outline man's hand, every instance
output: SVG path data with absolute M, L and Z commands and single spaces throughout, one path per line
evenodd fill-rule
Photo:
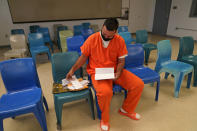
M 72 76 L 77 69 L 78 69 L 87 61 L 88 57 L 86 57 L 86 56 L 82 54 L 78 59 L 74 65 L 68 73 L 67 72 L 66 79 L 68 80 L 72 79 Z
M 67 80 L 71 80 L 72 78 L 73 73 L 74 74 L 72 70 L 71 70 L 67 73 L 66 78 Z
M 120 77 L 121 73 L 122 72 L 116 72 L 115 75 L 115 79 L 113 80 L 116 80 Z

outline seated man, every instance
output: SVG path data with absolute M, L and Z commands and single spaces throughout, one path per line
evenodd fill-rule
M 140 115 L 134 112 L 137 105 L 141 95 L 144 85 L 143 81 L 141 79 L 125 69 L 124 70 L 125 58 L 128 54 L 127 50 L 126 45 L 122 37 L 116 34 L 118 27 L 118 21 L 114 18 L 108 18 L 104 23 L 101 31 L 93 34 L 87 39 L 81 47 L 82 54 L 66 76 L 67 79 L 70 79 L 76 70 L 79 69 L 89 58 L 89 62 L 87 66 L 87 71 L 91 78 L 94 88 L 95 88 L 99 106 L 101 111 L 101 119 L 100 123 L 101 127 L 101 130 L 109 130 L 109 118 L 110 104 L 113 93 L 113 83 L 120 85 L 124 89 L 128 90 L 127 98 L 125 99 L 123 104 L 119 111 L 120 114 L 130 117 L 131 119 L 138 120 L 140 119 Z M 107 67 L 113 67 L 115 71 L 115 79 L 99 80 L 95 80 L 95 68 L 105 68 Z

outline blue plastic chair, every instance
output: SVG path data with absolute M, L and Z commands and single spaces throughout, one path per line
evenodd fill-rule
M 54 101 L 56 114 L 57 120 L 57 129 L 61 129 L 62 112 L 62 108 L 64 103 L 70 102 L 82 99 L 87 99 L 90 106 L 91 111 L 92 115 L 92 118 L 95 119 L 94 110 L 93 99 L 91 90 L 90 88 L 88 89 L 82 90 L 80 91 L 68 92 L 56 94 L 54 94 Z M 54 83 L 61 83 L 62 79 L 65 79 L 66 75 L 75 63 L 79 56 L 80 55 L 76 52 L 66 52 L 64 53 L 57 53 L 53 54 L 51 62 L 52 64 L 52 71 Z M 76 78 L 82 77 L 81 68 L 75 72 L 75 75 L 78 77 Z
M 67 45 L 68 51 L 76 51 L 80 54 L 78 55 L 81 55 L 81 51 L 80 48 L 83 44 L 84 43 L 84 39 L 83 36 L 79 35 L 78 36 L 68 37 L 67 40 Z
M 60 38 L 59 32 L 64 30 L 68 30 L 68 27 L 66 26 L 58 26 L 57 29 L 57 41 L 58 49 L 62 50 L 61 49 Z
M 81 31 L 83 27 L 81 26 L 83 25 L 74 25 L 73 28 L 74 32 L 74 36 L 78 35 L 82 35 Z
M 126 45 L 129 45 L 133 42 L 135 42 L 135 39 L 133 39 L 131 33 L 129 32 L 120 32 L 119 34 L 122 38 L 123 36 L 123 38 L 125 41 Z
M 25 34 L 24 30 L 22 29 L 12 29 L 11 32 L 12 35 L 19 34 Z
M 148 61 L 149 59 L 150 53 L 152 50 L 156 50 L 157 48 L 157 46 L 156 45 L 151 43 L 147 43 L 148 41 L 148 34 L 146 30 L 137 30 L 136 33 L 136 43 L 141 43 L 143 46 L 145 54 L 145 64 L 148 65 Z
M 171 60 L 171 44 L 169 40 L 163 40 L 157 43 L 158 52 L 157 55 L 157 60 L 155 68 L 155 71 L 159 73 L 166 72 L 165 77 L 167 79 L 168 74 L 172 74 L 174 77 L 175 82 L 174 87 L 174 96 L 177 97 L 178 97 L 181 86 L 184 76 L 188 74 L 187 88 L 190 88 L 191 79 L 192 75 L 193 67 L 192 65 L 188 64 L 178 61 Z
M 52 52 L 54 52 L 53 45 L 53 43 L 50 37 L 49 30 L 48 28 L 39 28 L 37 31 L 37 33 L 42 33 L 43 35 L 44 41 L 45 43 L 49 43 L 51 48 Z
M 91 29 L 82 29 L 81 32 L 84 38 L 85 41 L 89 36 L 93 34 L 95 32 Z
M 39 25 L 31 25 L 30 27 L 29 25 L 30 33 L 36 33 L 37 31 L 40 27 Z
M 126 69 L 134 74 L 143 80 L 144 84 L 152 83 L 157 82 L 157 86 L 156 90 L 155 101 L 158 101 L 159 92 L 160 82 L 160 77 L 158 73 L 151 69 L 143 66 L 144 60 L 144 52 L 143 48 L 141 44 L 131 44 L 127 46 L 128 54 L 128 55 L 125 59 L 125 67 Z
M 119 26 L 118 29 L 118 33 L 123 32 L 128 32 L 128 26 Z
M 83 30 L 84 29 L 89 29 L 91 24 L 89 22 L 86 22 L 82 23 Z
M 0 99 L 0 130 L 3 131 L 3 119 L 11 117 L 13 118 L 19 115 L 30 113 L 33 113 L 39 122 L 43 130 L 43 131 L 47 131 L 47 127 L 44 108 L 43 107 L 43 101 L 42 92 L 40 84 L 35 65 L 32 59 L 33 58 L 22 58 L 18 59 L 13 59 L 1 62 L 0 63 L 0 70 L 1 74 L 7 93 L 2 95 Z
M 34 61 L 36 64 L 36 55 L 40 53 L 46 53 L 48 54 L 48 58 L 51 59 L 51 54 L 49 48 L 46 46 L 45 45 L 43 35 L 40 33 L 30 33 L 28 36 L 29 45 L 31 54 Z
M 193 38 L 189 36 L 185 36 L 185 37 L 180 38 L 179 54 L 178 55 L 177 60 L 180 61 L 190 64 L 194 67 L 194 73 L 193 82 L 193 86 L 197 87 L 197 55 L 195 55 L 193 54 L 194 46 L 194 42 Z

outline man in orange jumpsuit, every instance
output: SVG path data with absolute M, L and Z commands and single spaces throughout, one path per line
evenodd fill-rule
M 123 104 L 119 111 L 120 114 L 130 117 L 131 119 L 138 120 L 140 119 L 140 115 L 137 113 L 135 113 L 135 109 L 140 98 L 144 85 L 143 81 L 132 73 L 124 69 L 125 59 L 127 55 L 127 50 L 126 45 L 123 38 L 117 34 L 118 22 L 115 18 L 108 18 L 104 23 L 101 31 L 93 34 L 87 39 L 81 47 L 82 54 L 66 76 L 67 79 L 70 79 L 76 70 L 79 69 L 89 58 L 89 62 L 87 66 L 87 71 L 91 78 L 94 88 L 95 88 L 99 106 L 101 111 L 101 123 L 100 121 L 101 130 L 109 130 L 109 120 L 110 104 L 113 93 L 113 83 L 117 84 L 124 88 L 128 91 L 127 98 L 125 99 Z M 99 80 L 95 80 L 95 68 L 105 68 L 107 67 L 113 67 L 115 71 L 115 79 Z

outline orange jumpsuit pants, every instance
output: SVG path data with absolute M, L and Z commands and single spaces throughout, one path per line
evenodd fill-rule
M 144 84 L 142 80 L 138 77 L 125 69 L 124 68 L 120 76 L 117 80 L 113 81 L 114 80 L 95 80 L 95 75 L 91 75 L 92 82 L 95 89 L 98 102 L 101 112 L 101 120 L 103 120 L 103 122 L 109 122 L 109 118 L 110 106 L 111 99 L 113 95 L 113 82 L 116 84 L 120 85 L 120 86 L 128 91 L 128 93 L 126 99 L 125 99 L 123 104 L 122 107 L 125 111 L 129 113 L 133 113 L 140 99 L 140 97 L 144 87 Z

